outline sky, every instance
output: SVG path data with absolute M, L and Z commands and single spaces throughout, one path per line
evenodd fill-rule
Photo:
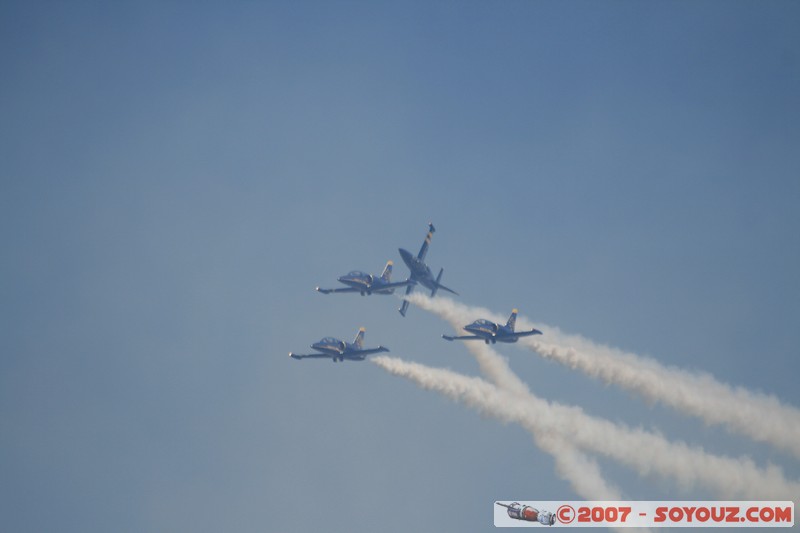
M 336 278 L 354 268 L 379 274 L 387 260 L 395 261 L 394 279 L 408 275 L 396 249 L 418 250 L 430 220 L 438 228 L 426 260 L 463 302 L 507 315 L 514 306 L 531 319 L 680 368 L 708 372 L 723 382 L 774 395 L 787 405 L 800 406 L 796 325 L 800 320 L 800 7 L 794 2 L 699 2 L 155 2 L 115 3 L 4 2 L 0 7 L 0 285 L 0 529 L 8 531 L 480 531 L 492 529 L 494 501 L 579 499 L 524 429 L 489 418 L 369 364 L 288 359 L 325 335 L 350 340 L 363 325 L 366 346 L 386 345 L 396 357 L 475 376 L 481 372 L 466 348 L 440 339 L 453 328 L 419 307 L 400 317 L 395 296 L 321 295 L 313 287 L 336 286 Z M 800 479 L 798 461 L 788 454 L 663 407 L 515 347 L 501 347 L 512 369 L 539 396 L 720 453 L 780 466 L 789 479 Z M 630 499 L 714 499 L 717 495 L 597 458 L 602 473 Z

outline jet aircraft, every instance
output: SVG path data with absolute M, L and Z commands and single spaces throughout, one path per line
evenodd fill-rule
M 339 282 L 343 283 L 346 287 L 331 289 L 324 289 L 316 287 L 317 291 L 324 294 L 337 293 L 348 293 L 359 292 L 362 296 L 374 294 L 393 294 L 395 288 L 415 284 L 413 280 L 408 279 L 404 281 L 392 283 L 390 280 L 393 266 L 393 261 L 388 261 L 381 276 L 377 277 L 360 271 L 355 270 L 337 278 Z
M 517 342 L 520 337 L 542 334 L 539 330 L 533 329 L 529 331 L 525 331 L 515 332 L 515 326 L 518 310 L 514 308 L 506 324 L 500 325 L 485 319 L 479 319 L 462 328 L 473 335 L 455 336 L 442 335 L 443 338 L 449 341 L 458 340 L 483 340 L 486 344 L 499 342 L 512 343 Z
M 326 337 L 311 345 L 311 348 L 322 353 L 316 353 L 304 355 L 289 352 L 289 356 L 295 359 L 314 358 L 332 358 L 333 362 L 342 361 L 346 359 L 354 361 L 363 361 L 367 355 L 389 351 L 385 346 L 379 346 L 378 348 L 366 349 L 363 348 L 363 341 L 365 334 L 365 328 L 361 327 L 359 330 L 353 342 L 349 343 L 332 337 Z
M 441 289 L 457 295 L 458 293 L 440 283 L 443 273 L 443 268 L 439 271 L 438 276 L 434 279 L 431 270 L 424 261 L 426 255 L 435 229 L 432 223 L 429 223 L 429 230 L 419 252 L 416 257 L 407 250 L 400 248 L 399 252 L 403 260 L 410 270 L 410 279 L 418 283 L 431 290 L 431 297 L 435 296 L 436 292 Z M 405 316 L 409 303 L 405 298 L 399 310 L 401 315 Z M 415 285 L 408 285 L 405 294 L 407 295 L 411 293 Z

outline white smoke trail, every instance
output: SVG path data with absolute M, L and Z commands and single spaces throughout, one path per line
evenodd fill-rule
M 652 359 L 594 343 L 580 336 L 563 334 L 558 328 L 537 324 L 536 327 L 544 332 L 543 336 L 522 338 L 518 343 L 540 354 L 591 376 L 634 392 L 650 401 L 658 402 L 701 419 L 706 423 L 721 425 L 728 430 L 788 451 L 800 458 L 800 409 L 782 403 L 775 397 L 720 382 L 707 373 L 691 372 L 662 364 Z M 465 306 L 446 297 L 430 298 L 421 294 L 411 294 L 409 300 L 421 308 L 435 313 L 458 328 L 479 317 L 485 317 L 501 323 L 505 318 L 482 308 Z M 518 321 L 518 327 L 528 329 L 533 326 L 522 317 Z
M 624 500 L 619 490 L 606 482 L 596 462 L 578 450 L 561 437 L 553 434 L 538 433 L 533 437 L 538 447 L 552 456 L 555 460 L 557 472 L 566 480 L 570 482 L 576 494 L 588 500 L 603 501 Z
M 557 472 L 571 485 L 576 494 L 588 500 L 603 500 L 610 501 L 623 499 L 621 492 L 615 487 L 606 482 L 596 462 L 572 446 L 567 439 L 557 435 L 531 429 L 530 432 L 537 446 L 554 458 Z M 470 350 L 477 361 L 482 373 L 499 387 L 521 397 L 530 397 L 530 391 L 527 385 L 512 371 L 503 357 L 491 350 Z M 451 317 L 451 323 L 456 327 L 456 316 Z
M 554 457 L 557 472 L 562 478 L 568 481 L 577 495 L 587 500 L 620 501 L 624 499 L 619 490 L 606 482 L 596 462 L 570 444 L 567 440 L 554 434 L 547 434 L 539 432 L 532 432 L 537 447 Z M 621 533 L 626 533 L 625 528 L 610 528 Z M 650 531 L 644 527 L 637 530 L 643 533 Z
M 699 447 L 691 447 L 681 442 L 670 442 L 661 436 L 639 429 L 634 429 L 587 415 L 581 409 L 548 402 L 530 394 L 526 397 L 503 390 L 478 378 L 464 376 L 448 370 L 432 368 L 380 355 L 370 360 L 393 374 L 410 379 L 425 389 L 437 391 L 477 409 L 481 412 L 507 422 L 519 423 L 530 432 L 568 440 L 574 446 L 601 454 L 634 468 L 641 475 L 657 474 L 674 479 L 682 487 L 687 489 L 696 485 L 708 487 L 722 497 L 729 498 L 792 500 L 800 496 L 800 484 L 786 480 L 780 468 L 772 465 L 765 469 L 758 468 L 751 459 L 744 457 L 737 459 L 709 454 Z
M 768 443 L 800 457 L 800 410 L 782 403 L 774 396 L 752 391 L 720 382 L 708 373 L 697 371 L 691 372 L 675 367 L 665 366 L 650 358 L 639 356 L 613 348 L 596 344 L 576 336 L 562 334 L 557 328 L 546 327 L 547 339 L 521 339 L 520 344 L 533 350 L 547 358 L 551 358 L 585 373 L 639 394 L 649 401 L 656 401 L 690 415 L 700 418 L 706 423 L 720 425 L 731 431 L 748 437 L 755 441 Z
M 532 437 L 539 448 L 554 457 L 556 469 L 563 479 L 567 480 L 578 495 L 588 500 L 603 500 L 610 501 L 623 499 L 619 490 L 606 482 L 597 463 L 578 450 L 561 436 L 531 430 Z M 506 390 L 512 394 L 524 397 L 530 396 L 530 390 L 510 368 L 502 356 L 491 350 L 471 350 L 483 374 L 489 378 L 495 385 Z

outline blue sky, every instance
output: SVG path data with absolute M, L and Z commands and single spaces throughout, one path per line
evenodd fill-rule
M 416 308 L 402 320 L 395 297 L 322 296 L 313 291 L 353 268 L 378 273 L 388 259 L 396 260 L 395 278 L 406 275 L 396 248 L 418 249 L 429 220 L 438 226 L 428 258 L 466 303 L 505 313 L 514 306 L 531 318 L 673 365 L 710 372 L 723 381 L 776 395 L 799 406 L 796 324 L 800 321 L 800 99 L 800 8 L 793 2 L 700 2 L 670 2 L 206 3 L 73 4 L 5 2 L 0 9 L 0 196 L 2 351 L 0 362 L 0 530 L 236 531 L 453 531 L 490 529 L 495 499 L 550 500 L 576 498 L 524 431 L 485 418 L 368 365 L 289 360 L 286 355 L 328 335 L 349 339 L 364 325 L 367 345 L 387 344 L 396 356 L 475 375 L 479 369 L 464 348 L 441 341 L 449 325 Z M 636 398 L 515 348 L 503 349 L 513 368 L 538 394 L 616 421 L 648 427 L 719 453 L 744 454 L 780 465 L 794 479 L 800 472 L 790 457 Z M 634 499 L 714 498 L 701 491 L 688 491 L 601 460 L 607 478 Z

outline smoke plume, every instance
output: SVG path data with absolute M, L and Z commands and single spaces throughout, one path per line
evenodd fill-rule
M 536 328 L 545 332 L 542 336 L 521 338 L 519 343 L 543 356 L 594 377 L 636 393 L 649 401 L 657 402 L 701 419 L 706 423 L 720 425 L 731 431 L 785 450 L 800 458 L 800 410 L 782 403 L 775 397 L 720 382 L 708 373 L 690 371 L 663 365 L 655 360 L 598 344 L 576 335 L 563 334 L 558 328 L 537 324 Z M 481 316 L 496 322 L 504 322 L 504 317 L 483 308 L 466 306 L 445 297 L 431 298 L 421 294 L 412 294 L 409 300 L 420 308 L 433 312 L 446 320 L 457 329 Z M 534 326 L 527 320 L 520 316 L 517 326 L 524 330 Z
M 800 496 L 800 485 L 786 480 L 778 467 L 758 468 L 750 458 L 742 457 L 737 459 L 709 454 L 699 447 L 693 447 L 681 442 L 669 442 L 662 436 L 589 416 L 577 407 L 570 407 L 548 402 L 529 393 L 523 396 L 499 388 L 479 378 L 463 376 L 448 370 L 438 369 L 385 356 L 378 356 L 371 361 L 393 374 L 408 378 L 423 388 L 439 392 L 454 400 L 462 402 L 485 414 L 507 422 L 519 423 L 537 438 L 537 444 L 548 446 L 547 438 L 567 440 L 580 449 L 595 452 L 632 467 L 641 475 L 657 474 L 673 479 L 684 489 L 701 486 L 713 489 L 720 497 L 729 498 L 790 500 Z

